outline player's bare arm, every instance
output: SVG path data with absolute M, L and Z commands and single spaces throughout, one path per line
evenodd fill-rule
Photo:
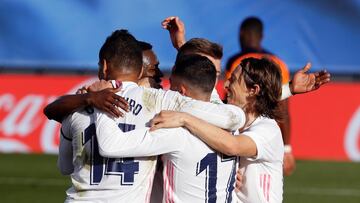
M 83 108 L 87 106 L 93 106 L 104 111 L 105 112 L 114 117 L 119 117 L 124 115 L 116 106 L 127 111 L 128 107 L 127 101 L 121 97 L 115 94 L 120 89 L 114 88 L 109 88 L 101 90 L 96 92 L 98 87 L 90 86 L 87 93 L 83 94 L 71 95 L 65 95 L 60 97 L 56 100 L 45 107 L 43 112 L 49 119 L 54 120 L 61 122 L 67 116 L 79 109 Z
M 186 42 L 185 37 L 185 28 L 184 24 L 180 19 L 179 17 L 175 16 L 170 16 L 163 20 L 162 23 L 161 22 L 163 28 L 168 30 L 170 35 L 171 40 L 174 47 L 174 48 L 178 49 Z
M 238 156 L 251 157 L 256 156 L 257 152 L 256 144 L 252 139 L 247 136 L 234 136 L 229 132 L 217 127 L 210 124 L 204 121 L 186 113 L 177 112 L 171 111 L 163 111 L 161 116 L 156 116 L 152 121 L 152 125 L 151 129 L 153 130 L 161 128 L 186 127 L 193 134 L 197 136 L 211 147 L 217 151 L 230 156 Z

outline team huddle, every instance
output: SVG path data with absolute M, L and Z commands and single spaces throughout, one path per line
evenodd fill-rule
M 116 30 L 106 40 L 99 52 L 99 81 L 79 90 L 77 95 L 65 95 L 47 106 L 44 111 L 47 117 L 62 122 L 58 161 L 58 167 L 63 175 L 70 175 L 73 186 L 66 191 L 66 202 L 282 202 L 283 186 L 283 164 L 284 146 L 280 129 L 275 120 L 281 118 L 278 108 L 279 101 L 295 94 L 313 91 L 329 81 L 330 75 L 324 71 L 313 73 L 306 73 L 310 67 L 306 66 L 295 74 L 291 84 L 281 85 L 281 72 L 277 65 L 268 58 L 245 58 L 233 72 L 225 84 L 227 91 L 227 103 L 223 104 L 214 88 L 221 70 L 220 63 L 222 56 L 222 46 L 202 38 L 195 38 L 188 41 L 182 36 L 178 18 L 170 17 L 163 21 L 164 28 L 168 29 L 174 46 L 179 50 L 170 77 L 170 90 L 163 90 L 160 85 L 162 74 L 148 43 L 139 41 L 126 30 Z M 156 68 L 147 68 L 154 63 Z

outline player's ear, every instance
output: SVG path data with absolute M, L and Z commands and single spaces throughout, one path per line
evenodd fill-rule
M 102 74 L 104 79 L 107 80 L 107 75 L 108 77 L 107 71 L 108 73 L 108 67 L 107 62 L 104 58 L 103 63 Z
M 249 95 L 252 96 L 258 95 L 260 91 L 260 86 L 257 84 L 254 85 L 254 86 L 250 88 Z
M 182 83 L 180 86 L 180 92 L 179 90 L 180 94 L 181 94 L 185 96 L 187 96 L 187 90 L 186 85 L 185 87 Z
M 139 81 L 142 77 L 144 73 L 144 70 L 143 65 L 141 69 L 141 70 L 138 76 Z

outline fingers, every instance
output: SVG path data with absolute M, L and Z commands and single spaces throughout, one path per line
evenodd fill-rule
M 105 102 L 104 106 L 100 109 L 104 111 L 113 117 L 122 117 L 124 114 L 115 106 L 110 102 Z
M 156 114 L 152 120 L 150 121 L 150 125 L 151 127 L 155 127 L 155 126 L 163 121 L 163 119 L 160 114 L 161 113 L 157 114 Z
M 331 78 L 330 72 L 329 74 L 326 70 L 321 70 L 323 71 L 318 72 L 316 78 L 315 85 L 315 89 L 317 89 L 321 86 L 329 82 L 330 82 Z
M 170 17 L 165 18 L 162 22 L 161 24 L 164 29 L 169 29 L 170 27 L 169 26 L 172 20 L 173 20 L 177 17 L 173 16 L 168 16 Z
M 114 94 L 113 97 L 112 104 L 117 107 L 118 107 L 127 112 L 129 112 L 129 106 L 127 101 L 122 97 L 118 95 Z
M 240 170 L 238 168 L 236 176 L 236 182 L 235 186 L 238 191 L 241 189 L 243 180 L 243 176 Z
M 113 106 L 116 110 L 114 110 L 111 106 L 111 110 L 116 112 L 118 116 L 118 112 L 121 112 L 118 109 L 118 107 L 127 112 L 129 111 L 129 106 L 127 101 L 122 97 L 114 93 L 114 89 L 109 89 L 109 92 L 107 93 L 103 96 L 104 100 L 105 100 Z
M 304 73 L 305 73 L 311 68 L 311 64 L 309 61 L 303 68 L 301 71 Z
M 87 86 L 84 86 L 82 87 L 76 91 L 76 94 L 83 94 L 87 93 Z
M 114 92 L 118 90 L 114 88 L 110 88 L 97 92 L 93 92 L 92 95 L 92 105 L 97 108 L 104 111 L 110 115 L 114 117 L 119 117 L 124 115 L 124 113 L 118 108 L 120 108 L 125 111 L 129 111 L 129 106 L 127 101 L 122 97 L 114 93 Z
M 164 119 L 161 115 L 161 111 L 160 113 L 155 115 L 155 116 L 150 122 L 150 127 L 151 125 L 150 131 L 152 131 L 163 128 L 165 127 L 164 123 Z
M 293 155 L 294 154 L 289 153 L 285 153 L 284 155 L 283 164 L 283 171 L 285 176 L 289 176 L 290 175 L 294 172 L 296 168 L 296 164 L 295 159 Z
M 150 131 L 154 131 L 158 129 L 164 128 L 167 127 L 163 124 L 165 123 L 156 123 L 156 124 L 151 126 L 150 129 Z

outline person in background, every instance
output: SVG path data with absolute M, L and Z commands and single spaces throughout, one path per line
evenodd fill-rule
M 257 58 L 262 58 L 264 57 L 269 59 L 276 63 L 280 69 L 282 78 L 282 84 L 288 83 L 290 75 L 287 67 L 285 63 L 275 55 L 264 48 L 263 48 L 261 43 L 263 38 L 263 23 L 259 18 L 255 17 L 247 17 L 242 23 L 240 27 L 239 35 L 239 39 L 241 50 L 241 52 L 234 55 L 228 60 L 226 67 L 226 78 L 229 79 L 232 73 L 235 69 L 241 62 L 243 60 L 250 57 Z M 284 142 L 285 146 L 284 163 L 283 167 L 285 176 L 292 174 L 296 167 L 294 156 L 293 156 L 290 144 L 290 125 L 289 104 L 288 100 L 284 100 L 279 104 L 280 111 L 282 115 L 282 119 L 277 121 L 280 127 Z

